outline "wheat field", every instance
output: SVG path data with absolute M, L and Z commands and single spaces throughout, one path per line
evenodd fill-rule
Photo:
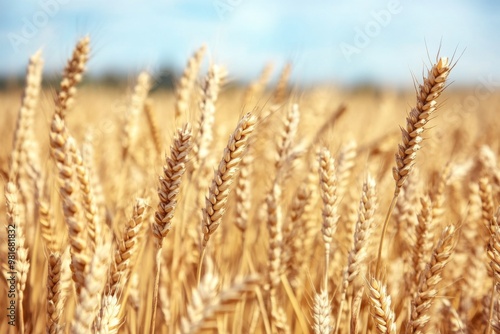
M 41 85 L 44 53 L 39 52 L 30 57 L 24 87 L 0 90 L 1 112 L 0 184 L 4 191 L 0 212 L 5 227 L 1 233 L 0 333 L 455 333 L 500 333 L 500 213 L 499 120 L 500 94 L 485 87 L 459 88 L 451 84 L 458 60 L 439 55 L 428 62 L 412 91 L 323 87 L 300 88 L 288 82 L 294 64 L 277 69 L 268 64 L 248 87 L 229 86 L 231 74 L 208 58 L 206 45 L 194 52 L 173 91 L 155 88 L 154 76 L 142 71 L 126 89 L 85 83 L 84 77 L 91 48 L 89 37 L 79 40 L 61 75 L 60 86 Z

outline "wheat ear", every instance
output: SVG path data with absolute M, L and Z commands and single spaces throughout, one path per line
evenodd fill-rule
M 271 190 L 266 197 L 267 215 L 267 225 L 269 233 L 268 269 L 267 282 L 269 286 L 269 298 L 272 323 L 275 327 L 279 319 L 278 290 L 280 283 L 280 276 L 283 270 L 282 256 L 283 248 L 283 223 L 281 203 L 282 197 L 281 188 L 278 182 L 274 182 Z
M 279 77 L 278 82 L 273 93 L 273 102 L 277 104 L 282 104 L 285 100 L 287 96 L 287 90 L 291 73 L 292 69 L 292 67 L 291 63 L 287 63 L 283 68 L 281 72 Z
M 65 118 L 67 112 L 73 104 L 76 93 L 76 87 L 79 82 L 81 82 L 83 73 L 87 63 L 90 51 L 90 38 L 87 36 L 80 40 L 75 47 L 72 56 L 68 61 L 63 74 L 63 78 L 60 84 L 60 89 L 56 98 L 56 108 L 55 112 L 61 119 Z
M 490 297 L 492 300 L 490 307 L 488 330 L 491 334 L 491 327 L 493 316 L 494 309 L 493 308 L 493 300 L 495 300 L 495 293 L 497 293 L 500 286 L 500 231 L 499 227 L 500 217 L 500 209 L 498 209 L 495 219 L 491 219 L 490 225 L 490 238 L 487 251 L 488 258 L 491 260 L 489 264 L 492 271 L 494 284 L 492 290 Z
M 445 212 L 445 208 L 444 206 L 446 197 L 445 195 L 446 187 L 450 179 L 452 171 L 452 165 L 448 162 L 442 169 L 441 171 L 437 173 L 436 178 L 434 182 L 433 189 L 429 194 L 432 204 L 432 219 L 435 225 L 439 225 L 443 216 Z
M 68 229 L 71 248 L 73 280 L 75 281 L 77 293 L 79 293 L 83 280 L 86 267 L 90 260 L 86 249 L 87 237 L 85 227 L 79 218 L 80 209 L 75 195 L 74 156 L 74 152 L 76 152 L 76 145 L 73 138 L 69 136 L 65 123 L 65 117 L 67 112 L 74 102 L 74 98 L 76 94 L 76 85 L 82 80 L 82 76 L 87 62 L 90 50 L 89 47 L 90 40 L 88 36 L 81 39 L 77 44 L 64 70 L 63 78 L 60 84 L 60 89 L 56 98 L 55 112 L 51 123 L 50 132 L 50 140 L 51 154 L 55 161 L 59 171 L 60 192 L 63 202 L 63 208 L 64 218 Z
M 208 195 L 205 200 L 205 208 L 203 209 L 202 228 L 203 239 L 202 242 L 202 249 L 199 260 L 197 277 L 199 282 L 201 277 L 201 273 L 204 256 L 208 242 L 211 236 L 217 229 L 221 222 L 226 209 L 227 202 L 231 189 L 231 184 L 233 183 L 241 161 L 246 151 L 250 137 L 255 127 L 256 121 L 256 117 L 250 113 L 246 113 L 240 120 L 234 131 L 230 137 L 217 170 L 214 171 L 214 177 L 208 191 Z
M 423 140 L 423 135 L 426 129 L 426 125 L 438 107 L 437 103 L 437 99 L 446 87 L 446 81 L 452 68 L 447 57 L 442 57 L 432 67 L 428 72 L 427 76 L 423 80 L 423 84 L 419 85 L 416 104 L 406 119 L 406 129 L 401 128 L 402 136 L 402 142 L 396 155 L 396 165 L 393 169 L 393 175 L 395 182 L 395 186 L 394 195 L 384 221 L 379 245 L 375 272 L 375 276 L 379 278 L 384 238 L 387 230 L 387 226 L 402 186 L 406 181 L 414 165 L 418 150 L 422 147 L 420 145 Z
M 95 252 L 89 265 L 88 274 L 84 277 L 84 281 L 77 299 L 77 306 L 76 306 L 71 327 L 71 334 L 80 334 L 89 333 L 92 325 L 97 315 L 101 301 L 101 295 L 105 286 L 108 267 L 108 263 L 111 241 L 98 238 Z
M 490 232 L 490 233 L 494 233 L 494 229 L 492 228 L 491 223 L 494 218 L 494 209 L 493 194 L 492 187 L 487 176 L 481 176 L 478 182 L 479 186 L 479 193 L 481 201 L 481 207 L 482 221 L 484 225 Z
M 260 75 L 258 79 L 250 84 L 246 90 L 243 96 L 243 107 L 245 108 L 250 107 L 250 103 L 252 103 L 256 97 L 262 94 L 265 88 L 268 83 L 274 66 L 270 63 L 265 66 Z
M 101 309 L 96 319 L 95 324 L 94 333 L 99 334 L 117 334 L 122 322 L 120 318 L 120 305 L 116 296 L 107 295 L 103 297 Z
M 193 304 L 188 311 L 189 319 L 183 319 L 183 333 L 195 333 L 217 329 L 216 321 L 218 317 L 233 312 L 236 306 L 244 297 L 248 293 L 252 292 L 261 281 L 259 277 L 255 275 L 248 276 L 242 280 L 238 280 L 229 287 L 217 294 L 216 290 L 218 282 L 217 277 L 212 275 L 206 275 L 197 289 L 193 291 Z
M 500 186 L 500 169 L 497 165 L 497 157 L 495 152 L 487 145 L 483 145 L 480 149 L 479 157 L 479 161 L 483 169 L 492 176 L 497 186 Z
M 215 65 L 211 65 L 201 88 L 202 92 L 202 98 L 200 104 L 201 114 L 200 112 L 199 127 L 199 131 L 195 140 L 194 149 L 196 164 L 202 164 L 209 154 L 211 145 L 213 140 L 213 127 L 215 120 L 216 103 L 227 73 L 225 68 Z
M 420 199 L 421 205 L 421 210 L 417 217 L 418 221 L 415 232 L 415 245 L 411 248 L 412 256 L 412 267 L 414 270 L 414 278 L 409 292 L 414 293 L 419 283 L 419 278 L 421 274 L 425 269 L 426 263 L 432 249 L 434 235 L 432 231 L 434 226 L 433 221 L 433 207 L 429 197 L 427 196 Z
M 363 286 L 356 292 L 355 296 L 352 301 L 351 312 L 350 330 L 350 334 L 358 334 L 359 330 L 359 321 L 358 321 L 360 317 L 361 305 L 364 293 L 364 286 Z
M 286 173 L 281 172 L 285 165 L 290 163 L 295 158 L 296 152 L 292 151 L 294 147 L 294 143 L 297 134 L 300 117 L 300 113 L 298 104 L 293 104 L 288 110 L 284 118 L 282 127 L 277 140 L 276 156 L 275 161 L 275 166 L 278 174 L 282 174 L 282 182 L 286 177 Z M 286 171 L 287 173 L 290 168 L 288 167 Z
M 146 99 L 144 103 L 143 109 L 146 116 L 151 135 L 156 152 L 159 156 L 161 154 L 163 146 L 163 142 L 160 128 L 160 124 L 158 122 L 157 116 L 153 107 L 152 99 Z
M 74 163 L 73 158 L 76 149 L 73 137 L 64 138 L 68 135 L 63 122 L 56 114 L 51 127 L 51 140 L 52 154 L 55 158 L 59 171 L 60 193 L 62 199 L 64 219 L 67 226 L 72 259 L 71 268 L 76 287 L 77 294 L 79 294 L 90 258 L 90 253 L 87 248 L 87 238 L 86 229 L 80 217 L 80 208 L 75 194 L 76 188 L 74 172 Z
M 151 76 L 146 72 L 141 72 L 138 76 L 131 99 L 130 107 L 125 118 L 125 122 L 123 127 L 122 140 L 122 158 L 124 159 L 128 157 L 134 148 L 135 142 L 137 140 L 138 126 L 138 118 L 144 109 L 145 102 L 150 89 L 151 89 Z
M 200 66 L 206 51 L 206 46 L 202 45 L 189 59 L 187 64 L 181 77 L 177 85 L 176 90 L 175 119 L 178 120 L 182 115 L 186 115 L 188 111 L 190 98 L 196 78 L 198 74 Z
M 46 333 L 51 334 L 62 333 L 63 326 L 60 322 L 66 298 L 66 294 L 63 290 L 63 283 L 62 279 L 63 269 L 63 256 L 60 252 L 53 253 L 51 252 L 48 257 L 48 267 L 47 290 L 47 316 Z
M 338 186 L 337 187 L 337 193 L 339 198 L 343 198 L 344 195 L 348 187 L 352 171 L 354 168 L 357 155 L 357 144 L 355 140 L 351 140 L 344 144 L 342 146 L 338 155 L 337 171 L 336 174 Z
M 54 251 L 60 249 L 56 242 L 56 238 L 54 236 L 55 227 L 54 226 L 54 222 L 50 211 L 49 202 L 45 199 L 39 198 L 37 201 L 38 212 L 40 228 L 40 233 L 48 249 Z
M 417 151 L 421 148 L 420 145 L 423 139 L 423 134 L 426 130 L 425 126 L 430 119 L 430 117 L 437 109 L 437 99 L 445 88 L 447 79 L 452 68 L 449 63 L 448 58 L 442 57 L 429 71 L 427 76 L 424 80 L 423 84 L 419 86 L 416 107 L 412 109 L 407 118 L 406 129 L 402 129 L 402 144 L 399 145 L 399 150 L 396 156 L 396 166 L 393 170 L 393 175 L 396 182 L 395 194 L 397 194 L 406 180 L 414 165 Z
M 363 264 L 368 254 L 370 239 L 373 229 L 373 225 L 374 217 L 377 206 L 376 181 L 369 175 L 368 175 L 363 185 L 362 193 L 358 211 L 358 217 L 355 228 L 353 246 L 348 256 L 347 277 L 348 282 L 352 282 L 359 273 Z
M 166 158 L 166 164 L 163 168 L 163 174 L 159 179 L 160 186 L 158 192 L 159 202 L 155 216 L 155 221 L 152 226 L 154 235 L 158 240 L 160 244 L 169 232 L 171 228 L 171 222 L 174 215 L 177 203 L 177 199 L 179 194 L 182 177 L 185 173 L 190 151 L 192 147 L 191 141 L 192 135 L 190 123 L 186 123 L 183 127 L 178 129 L 172 145 L 170 149 L 170 156 Z
M 88 240 L 91 247 L 91 251 L 95 250 L 97 236 L 100 232 L 101 228 L 101 222 L 99 218 L 97 203 L 95 198 L 89 169 L 84 164 L 80 151 L 75 148 L 73 155 L 73 161 L 75 170 L 75 174 L 80 186 L 81 200 L 87 227 L 88 236 Z
M 438 243 L 434 249 L 429 263 L 427 265 L 425 271 L 421 274 L 417 291 L 411 303 L 411 316 L 406 329 L 406 333 L 419 334 L 425 333 L 425 327 L 430 319 L 429 310 L 438 292 L 437 285 L 442 279 L 442 273 L 444 268 L 448 262 L 453 251 L 456 243 L 455 239 L 456 229 L 454 225 L 448 225 L 443 231 Z
M 466 327 L 462 321 L 458 312 L 454 308 L 448 299 L 443 299 L 441 302 L 442 306 L 441 307 L 445 319 L 447 319 L 448 324 L 448 329 L 450 334 L 462 334 L 466 333 L 465 329 Z
M 333 331 L 330 322 L 331 306 L 327 291 L 321 290 L 320 294 L 316 292 L 314 299 L 313 314 L 313 323 L 312 328 L 315 334 L 329 334 Z
M 288 88 L 289 80 L 292 68 L 291 64 L 287 63 L 281 71 L 280 76 L 276 85 L 273 91 L 270 101 L 271 102 L 263 111 L 260 117 L 260 119 L 266 120 L 273 114 L 281 108 L 285 101 L 287 97 L 288 93 Z
M 41 56 L 41 51 L 37 51 L 30 59 L 27 70 L 26 79 L 26 83 L 17 119 L 16 126 L 14 133 L 13 148 L 11 154 L 9 166 L 9 179 L 15 181 L 18 185 L 18 178 L 20 170 L 23 151 L 25 151 L 25 141 L 32 136 L 35 109 L 37 104 L 40 91 L 42 78 L 43 60 Z
M 252 199 L 252 180 L 251 176 L 253 169 L 252 167 L 253 157 L 251 149 L 248 147 L 247 151 L 242 160 L 240 166 L 240 170 L 235 191 L 236 197 L 236 212 L 235 225 L 241 232 L 242 238 L 244 242 L 247 226 Z
M 155 216 L 155 220 L 152 226 L 153 235 L 155 236 L 157 241 L 156 256 L 156 273 L 153 297 L 153 310 L 150 329 L 153 333 L 155 329 L 156 314 L 156 310 L 158 302 L 158 294 L 162 256 L 161 255 L 163 240 L 167 235 L 171 229 L 172 221 L 177 204 L 178 195 L 179 195 L 182 178 L 186 170 L 186 164 L 188 161 L 190 151 L 192 147 L 191 140 L 191 126 L 187 122 L 183 127 L 178 129 L 172 145 L 170 149 L 170 157 L 166 157 L 166 164 L 163 168 L 163 175 L 159 179 L 160 186 L 158 192 L 159 202 Z
M 337 184 L 336 183 L 335 167 L 334 160 L 329 150 L 325 147 L 322 147 L 319 152 L 319 159 L 320 165 L 319 169 L 320 181 L 320 191 L 323 202 L 322 217 L 323 215 L 322 232 L 323 241 L 325 246 L 325 251 L 324 255 L 325 259 L 324 290 L 328 291 L 327 285 L 328 283 L 328 275 L 329 261 L 333 236 L 336 230 L 339 218 L 336 191 Z
M 375 322 L 378 334 L 395 334 L 396 332 L 395 314 L 391 306 L 391 299 L 387 291 L 386 286 L 373 277 L 368 283 L 370 303 L 372 317 Z
M 203 247 L 206 247 L 211 235 L 215 232 L 220 224 L 226 209 L 226 205 L 233 181 L 238 170 L 239 165 L 244 155 L 251 135 L 255 127 L 256 119 L 251 113 L 246 113 L 240 120 L 236 128 L 230 137 L 217 170 L 214 172 L 214 176 L 206 198 L 206 205 L 203 211 Z
M 120 292 L 124 292 L 136 257 L 136 254 L 139 250 L 139 244 L 145 215 L 148 207 L 147 200 L 142 198 L 137 198 L 133 210 L 132 216 L 122 234 L 122 239 L 118 244 L 114 257 L 114 261 L 111 262 L 106 294 L 115 296 Z
M 347 291 L 349 286 L 359 275 L 362 270 L 368 255 L 370 239 L 373 229 L 373 223 L 375 212 L 377 207 L 376 186 L 376 182 L 369 174 L 363 185 L 362 193 L 358 211 L 358 216 L 355 227 L 353 246 L 348 255 L 348 263 L 344 270 L 341 288 L 341 299 L 337 317 L 336 332 L 339 330 L 343 307 L 347 296 Z
M 283 244 L 290 256 L 285 258 L 284 266 L 289 271 L 289 275 L 290 284 L 296 289 L 299 285 L 300 275 L 304 272 L 308 256 L 304 249 L 313 249 L 311 239 L 314 237 L 311 231 L 311 221 L 307 216 L 312 210 L 312 204 L 316 196 L 313 194 L 318 182 L 316 181 L 318 160 L 314 160 L 305 177 L 294 194 L 289 210 L 288 223 L 285 228 L 284 235 L 285 240 Z
M 19 204 L 18 199 L 19 191 L 16 185 L 12 181 L 8 181 L 5 188 L 6 209 L 8 237 L 8 242 L 9 252 L 13 247 L 15 250 L 15 263 L 9 267 L 9 272 L 17 274 L 16 289 L 18 297 L 19 311 L 19 321 L 21 333 L 24 333 L 24 311 L 23 304 L 26 285 L 30 263 L 28 259 L 28 250 L 25 246 L 25 224 L 20 222 L 19 215 Z

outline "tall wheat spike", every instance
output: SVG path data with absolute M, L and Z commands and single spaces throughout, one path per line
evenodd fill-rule
M 395 182 L 395 186 L 394 195 L 390 205 L 384 222 L 377 256 L 376 273 L 376 277 L 379 277 L 382 252 L 385 234 L 387 229 L 388 222 L 398 198 L 401 188 L 406 181 L 414 165 L 418 150 L 420 150 L 426 126 L 431 117 L 438 107 L 437 103 L 437 99 L 446 87 L 446 81 L 452 68 L 447 57 L 442 57 L 431 68 L 418 89 L 416 105 L 411 111 L 406 119 L 406 128 L 401 128 L 402 136 L 402 141 L 396 154 L 396 165 L 393 169 L 393 175 Z

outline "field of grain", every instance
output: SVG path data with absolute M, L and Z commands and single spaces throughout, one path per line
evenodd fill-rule
M 500 94 L 487 86 L 453 87 L 453 72 L 461 63 L 438 54 L 415 80 L 415 91 L 316 87 L 304 88 L 288 83 L 293 64 L 281 68 L 265 67 L 249 87 L 236 87 L 226 84 L 231 76 L 222 65 L 208 62 L 205 45 L 194 53 L 174 91 L 155 89 L 154 77 L 143 71 L 127 89 L 82 83 L 91 46 L 89 38 L 80 39 L 61 76 L 60 87 L 40 85 L 44 54 L 37 53 L 30 59 L 24 88 L 0 91 L 1 110 L 0 185 L 4 192 L 0 212 L 5 228 L 1 230 L 0 333 L 476 333 L 500 332 L 500 232 L 500 167 L 497 160 L 500 150 L 498 113 Z

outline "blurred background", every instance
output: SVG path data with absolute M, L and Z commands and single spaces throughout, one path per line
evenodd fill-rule
M 42 47 L 48 75 L 59 76 L 77 38 L 88 33 L 92 37 L 93 49 L 89 69 L 90 79 L 110 81 L 134 77 L 141 69 L 148 69 L 152 75 L 170 80 L 171 76 L 180 74 L 190 54 L 204 42 L 209 47 L 211 60 L 227 67 L 232 80 L 246 82 L 255 78 L 266 63 L 271 62 L 278 68 L 288 61 L 293 63 L 292 82 L 297 85 L 309 85 L 325 83 L 349 86 L 366 85 L 412 87 L 412 75 L 420 79 L 422 69 L 434 59 L 441 47 L 441 55 L 456 56 L 460 63 L 453 75 L 454 85 L 474 85 L 486 80 L 491 88 L 500 86 L 500 67 L 498 63 L 500 52 L 500 1 L 486 1 L 447 0 L 425 3 L 414 1 L 316 1 L 210 0 L 182 1 L 166 0 L 134 1 L 62 0 L 8 1 L 2 0 L 0 6 L 0 75 L 5 80 L 23 76 L 29 55 Z

